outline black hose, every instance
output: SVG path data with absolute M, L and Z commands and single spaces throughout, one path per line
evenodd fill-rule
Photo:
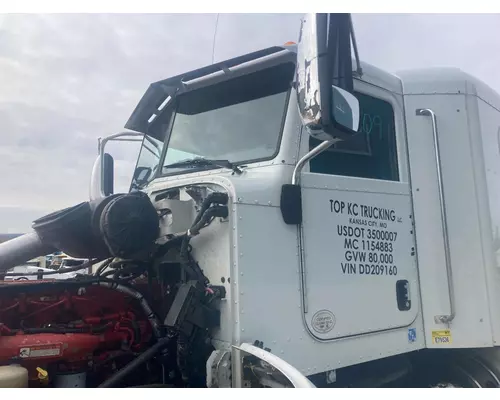
M 169 343 L 171 339 L 170 337 L 166 337 L 158 340 L 158 342 L 145 351 L 140 355 L 113 375 L 108 379 L 98 386 L 98 388 L 112 388 L 118 384 L 140 366 L 154 357 L 158 352 L 166 347 Z
M 113 280 L 120 281 L 120 282 L 125 281 L 129 281 L 139 277 L 140 276 L 145 272 L 147 267 L 145 266 L 137 265 L 134 265 L 120 269 L 116 269 L 113 274 Z
M 137 344 L 141 343 L 142 340 L 140 327 L 139 326 L 136 321 L 132 320 L 130 320 L 131 326 L 134 333 L 135 344 L 136 343 Z
M 161 325 L 160 321 L 142 293 L 135 289 L 122 283 L 111 280 L 99 279 L 95 284 L 113 289 L 130 296 L 136 299 L 140 304 L 152 328 L 154 336 L 158 339 L 161 335 Z
M 210 206 L 210 205 L 214 204 L 218 204 L 227 205 L 228 201 L 228 196 L 226 193 L 218 192 L 214 192 L 207 196 L 203 202 L 197 215 L 193 223 L 193 226 L 197 224 L 199 222 L 203 215 Z
M 215 217 L 227 218 L 228 212 L 227 206 L 214 206 L 207 209 L 204 213 L 192 226 L 189 230 L 190 234 L 194 236 L 198 234 L 201 229 Z
M 204 283 L 208 281 L 203 272 L 197 263 L 195 262 L 190 254 L 191 250 L 191 245 L 189 244 L 190 238 L 188 235 L 185 235 L 182 242 L 179 255 L 181 266 L 191 279 L 197 280 Z
M 180 243 L 182 243 L 184 236 L 175 236 L 175 237 L 169 240 L 165 243 L 163 245 L 159 246 L 155 255 L 154 256 L 155 259 L 159 259 L 161 258 L 168 253 L 169 250 Z
M 113 279 L 109 277 L 112 277 L 115 273 L 117 271 L 113 270 L 108 270 L 110 271 L 107 271 L 103 273 L 100 273 L 102 274 L 98 277 L 102 278 Z
M 99 267 L 96 271 L 94 275 L 96 276 L 100 276 L 103 271 L 110 265 L 113 259 L 114 258 L 111 258 L 106 261 L 100 266 Z
M 190 237 L 186 235 L 183 238 L 180 249 L 179 253 L 179 257 L 183 263 L 187 264 L 188 262 L 189 264 L 189 258 L 188 256 L 190 252 L 190 246 L 189 241 L 190 243 Z

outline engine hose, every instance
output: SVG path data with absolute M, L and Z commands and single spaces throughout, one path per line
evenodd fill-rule
M 183 237 L 183 238 L 180 249 L 179 256 L 181 260 L 184 264 L 188 264 L 189 262 L 190 243 L 189 245 L 190 237 L 187 235 Z
M 132 320 L 133 319 L 129 319 L 126 321 L 131 323 L 130 324 L 134 333 L 135 340 L 136 344 L 140 344 L 142 342 L 141 331 L 139 326 L 136 321 Z
M 190 256 L 190 246 L 189 242 L 191 236 L 185 235 L 182 242 L 179 256 L 182 266 L 191 279 L 197 280 L 204 283 L 209 281 L 208 280 L 201 269 L 195 261 Z
M 153 334 L 158 339 L 161 335 L 160 327 L 161 325 L 158 319 L 153 311 L 141 293 L 127 286 L 125 286 L 119 283 L 99 280 L 95 284 L 113 289 L 128 295 L 138 300 L 146 315 L 150 323 L 153 330 Z
M 101 266 L 99 266 L 94 275 L 96 276 L 100 276 L 105 269 L 110 265 L 113 260 L 113 258 L 110 258 L 104 262 Z
M 197 235 L 204 226 L 215 217 L 227 218 L 228 212 L 227 206 L 212 206 L 205 211 L 203 215 L 199 219 L 199 220 L 195 222 L 189 230 L 189 236 L 193 236 Z
M 113 279 L 123 283 L 127 283 L 132 281 L 136 279 L 142 275 L 142 273 L 137 274 L 124 277 L 116 277 L 116 273 Z
M 118 269 L 114 271 L 113 276 L 113 280 L 120 281 L 129 281 L 137 278 L 143 274 L 144 274 L 147 268 L 145 266 L 141 266 L 133 265 L 133 266 L 122 268 L 124 269 Z
M 98 388 L 112 388 L 118 384 L 129 375 L 133 372 L 140 366 L 154 357 L 156 354 L 167 346 L 171 340 L 169 336 L 158 340 L 155 344 L 145 351 L 132 361 L 126 365 L 108 379 L 98 386 Z
M 154 257 L 156 259 L 161 258 L 168 253 L 168 251 L 177 245 L 178 244 L 183 242 L 184 236 L 175 236 L 162 245 L 158 247 L 158 249 Z
M 195 225 L 199 222 L 203 215 L 206 211 L 212 204 L 216 204 L 227 205 L 228 201 L 228 196 L 226 193 L 218 192 L 214 192 L 207 196 L 204 201 L 203 201 L 199 211 L 193 223 L 193 225 Z

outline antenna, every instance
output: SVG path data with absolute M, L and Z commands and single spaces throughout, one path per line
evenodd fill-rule
M 215 47 L 216 41 L 216 37 L 218 25 L 219 19 L 219 13 L 217 13 L 215 28 L 214 33 L 213 41 L 212 56 L 212 65 L 214 62 Z

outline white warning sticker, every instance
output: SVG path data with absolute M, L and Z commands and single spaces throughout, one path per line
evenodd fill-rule
M 20 348 L 19 353 L 19 358 L 30 358 L 49 357 L 58 356 L 61 354 L 61 350 L 59 346 L 49 345 L 51 346 L 38 346 L 26 347 Z

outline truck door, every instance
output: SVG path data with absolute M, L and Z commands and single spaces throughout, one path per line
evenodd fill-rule
M 408 182 L 408 174 L 402 100 L 401 95 L 364 84 L 356 87 L 361 116 L 359 134 L 350 142 L 336 144 L 310 161 L 308 170 L 301 173 L 303 221 L 301 228 L 303 307 L 307 329 L 318 340 L 329 340 L 407 327 L 414 322 L 418 314 L 418 289 L 410 188 Z M 320 143 L 304 133 L 304 140 L 309 140 L 309 149 Z

